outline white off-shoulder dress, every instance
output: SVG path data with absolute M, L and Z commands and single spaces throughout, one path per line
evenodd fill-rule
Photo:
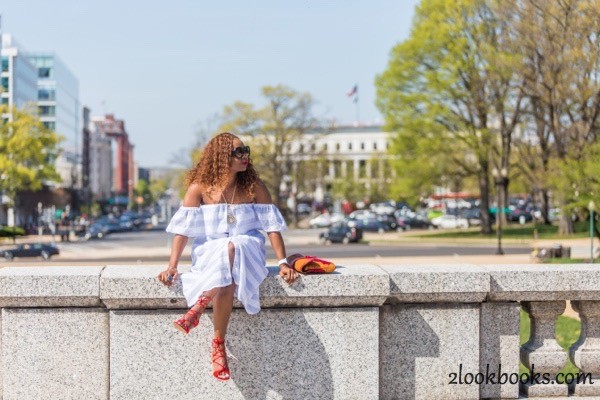
M 202 205 L 198 207 L 180 207 L 171 220 L 165 231 L 194 238 L 192 246 L 192 265 L 190 273 L 181 273 L 183 293 L 190 308 L 194 305 L 202 293 L 211 289 L 236 284 L 235 295 L 250 315 L 260 312 L 259 287 L 268 274 L 266 266 L 265 236 L 259 231 L 271 232 L 286 230 L 287 226 L 280 212 L 275 205 L 250 203 L 246 204 L 229 204 L 220 203 Z M 230 269 L 228 247 L 229 242 L 234 243 L 235 255 L 232 269 Z M 236 221 L 229 224 L 227 207 L 230 207 Z

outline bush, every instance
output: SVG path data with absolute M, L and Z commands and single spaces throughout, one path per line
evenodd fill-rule
M 25 233 L 24 229 L 20 227 L 16 227 L 16 228 L 4 226 L 0 226 L 0 237 L 12 237 L 14 232 L 18 236 L 23 236 L 26 234 Z

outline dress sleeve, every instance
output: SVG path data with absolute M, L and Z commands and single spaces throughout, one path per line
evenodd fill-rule
M 255 204 L 255 208 L 260 228 L 266 232 L 282 231 L 287 229 L 287 225 L 280 211 L 275 205 L 271 204 Z
M 181 235 L 189 237 L 196 237 L 204 235 L 205 227 L 203 213 L 200 207 L 185 207 L 181 206 L 173 216 L 169 224 L 166 229 L 167 232 Z

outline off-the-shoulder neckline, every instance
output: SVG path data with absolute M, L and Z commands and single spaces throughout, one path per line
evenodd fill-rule
M 233 206 L 275 206 L 274 204 L 260 203 L 214 203 L 210 204 L 203 204 L 199 206 L 180 206 L 180 209 L 201 209 L 202 207 L 219 206 L 224 206 L 228 205 Z

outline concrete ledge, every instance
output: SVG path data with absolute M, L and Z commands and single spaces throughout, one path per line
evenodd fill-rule
M 481 266 L 490 274 L 490 282 L 489 301 L 541 301 L 564 300 L 600 300 L 600 266 L 593 264 L 562 264 L 558 265 L 517 265 L 501 266 L 493 265 Z
M 93 307 L 101 305 L 99 295 L 100 295 L 99 282 L 103 267 L 6 267 L 0 269 L 0 307 Z
M 334 274 L 318 275 L 303 275 L 293 286 L 288 286 L 278 275 L 278 267 L 268 267 L 269 275 L 262 284 L 260 290 L 262 308 L 293 307 L 371 306 L 381 306 L 389 295 L 389 275 L 379 267 L 370 265 L 354 266 L 340 266 Z M 156 276 L 163 270 L 165 266 L 144 266 L 140 267 L 122 266 L 108 266 L 103 272 L 100 282 L 100 299 L 109 309 L 164 308 L 187 308 L 182 292 L 181 284 L 179 280 L 169 289 L 156 280 Z M 179 272 L 189 272 L 189 267 L 182 267 Z M 233 306 L 241 309 L 241 304 L 236 301 Z
M 390 284 L 390 303 L 437 303 L 441 302 L 464 303 L 478 303 L 484 301 L 490 289 L 489 273 L 474 265 L 457 266 L 439 265 L 420 265 L 416 266 L 385 266 L 380 268 L 389 274 Z

